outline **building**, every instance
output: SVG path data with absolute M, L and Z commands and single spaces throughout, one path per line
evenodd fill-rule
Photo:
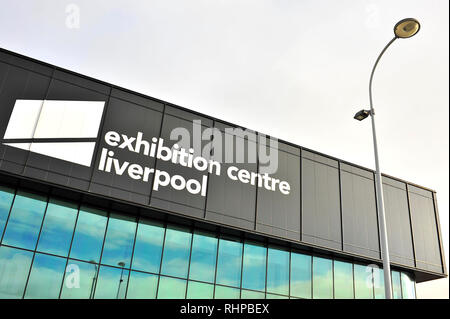
M 384 291 L 373 171 L 284 141 L 278 141 L 278 148 L 263 144 L 268 138 L 256 132 L 245 131 L 246 135 L 233 135 L 231 140 L 249 150 L 262 146 L 267 154 L 277 154 L 278 170 L 264 176 L 265 160 L 260 153 L 256 161 L 214 164 L 212 160 L 220 146 L 207 154 L 200 153 L 217 138 L 195 139 L 195 134 L 213 133 L 226 138 L 232 124 L 1 49 L 0 54 L 0 257 L 0 298 L 384 298 Z M 435 191 L 389 176 L 384 176 L 384 191 L 392 272 L 394 298 L 415 298 L 415 283 L 447 277 Z M 173 161 L 168 152 L 182 151 L 169 136 L 174 132 L 187 135 L 193 144 L 194 154 L 185 149 L 185 163 Z

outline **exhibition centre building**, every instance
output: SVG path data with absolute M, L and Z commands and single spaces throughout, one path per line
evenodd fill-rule
M 384 298 L 384 291 L 374 171 L 363 167 L 202 114 L 5 50 L 0 50 L 0 298 L 159 299 L 276 299 Z M 394 298 L 416 298 L 415 283 L 447 277 L 435 191 L 391 176 L 382 175 Z

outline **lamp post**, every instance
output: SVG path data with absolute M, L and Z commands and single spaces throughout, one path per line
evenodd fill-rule
M 93 278 L 92 277 L 92 282 L 91 286 L 90 295 L 89 299 L 93 299 L 94 293 L 94 288 L 97 275 L 97 271 L 98 271 L 97 265 L 95 260 L 90 260 L 89 262 L 93 264 L 95 268 L 95 272 Z
M 116 296 L 116 299 L 120 298 L 119 297 L 120 288 L 123 281 L 123 274 L 125 263 L 121 261 L 117 264 L 121 267 L 121 272 L 118 288 Z
M 375 182 L 376 180 L 376 193 L 378 217 L 379 217 L 380 237 L 384 275 L 385 295 L 386 299 L 392 299 L 392 295 L 390 267 L 389 253 L 387 233 L 384 205 L 382 179 L 379 162 L 375 123 L 375 114 L 373 106 L 372 91 L 372 83 L 375 70 L 382 56 L 389 46 L 398 38 L 409 38 L 415 35 L 420 30 L 420 24 L 416 19 L 410 18 L 399 21 L 394 28 L 394 38 L 388 42 L 379 55 L 374 65 L 370 76 L 369 87 L 370 110 L 361 110 L 355 114 L 354 118 L 360 121 L 363 120 L 369 116 L 371 116 L 374 151 L 376 171 Z

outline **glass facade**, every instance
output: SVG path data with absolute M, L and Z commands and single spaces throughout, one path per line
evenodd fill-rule
M 339 298 L 379 298 L 384 295 L 383 290 L 377 283 L 382 276 L 382 270 L 368 266 L 302 253 L 298 251 L 203 231 L 199 229 L 164 223 L 146 218 L 125 215 L 114 211 L 107 211 L 81 205 L 77 203 L 14 189 L 3 186 L 0 190 L 1 241 L 0 246 L 0 298 L 35 298 L 106 299 L 127 298 L 131 299 L 154 298 L 162 299 L 173 298 L 236 299 Z M 392 271 L 394 297 L 399 298 L 415 298 L 415 283 L 412 275 L 404 272 Z

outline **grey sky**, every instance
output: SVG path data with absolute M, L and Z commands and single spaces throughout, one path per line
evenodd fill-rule
M 423 27 L 415 38 L 396 41 L 382 59 L 374 79 L 374 101 L 377 115 L 381 165 L 383 172 L 437 190 L 448 270 L 449 152 L 449 33 L 448 0 L 398 0 L 394 1 L 332 0 L 225 0 L 77 1 L 46 0 L 34 1 L 2 0 L 0 15 L 0 46 L 7 49 L 174 103 L 368 167 L 374 168 L 370 122 L 356 122 L 353 118 L 354 112 L 368 105 L 368 80 L 371 68 L 381 49 L 393 36 L 392 28 L 397 21 L 406 17 L 416 17 Z M 418 297 L 448 298 L 448 278 L 417 285 Z M 80 8 L 80 28 L 67 28 L 66 6 L 72 3 Z

